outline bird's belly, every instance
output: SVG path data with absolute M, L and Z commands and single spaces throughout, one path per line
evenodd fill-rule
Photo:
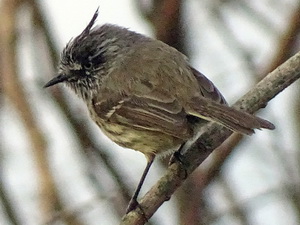
M 98 125 L 104 133 L 106 135 L 114 142 L 123 147 L 129 148 L 144 153 L 145 155 L 156 154 L 164 154 L 170 153 L 179 149 L 180 145 L 186 141 L 160 132 L 142 129 L 134 127 L 130 127 L 118 124 L 108 122 L 102 123 L 97 122 Z

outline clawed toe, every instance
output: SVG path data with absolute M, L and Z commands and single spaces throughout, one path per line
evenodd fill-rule
M 186 169 L 187 167 L 184 161 L 182 154 L 181 155 L 180 151 L 176 151 L 171 157 L 169 162 L 169 166 L 176 162 L 179 162 L 182 166 L 184 169 L 185 173 L 185 177 L 186 179 L 188 175 L 187 173 L 187 169 Z
M 145 213 L 144 211 L 136 199 L 131 199 L 126 210 L 126 214 L 127 214 L 133 210 L 136 210 L 134 209 L 139 208 L 146 222 L 148 222 L 148 218 L 147 218 Z

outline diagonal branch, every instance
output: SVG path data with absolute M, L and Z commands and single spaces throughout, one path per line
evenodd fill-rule
M 206 127 L 205 131 L 199 138 L 183 156 L 183 160 L 185 163 L 184 167 L 178 163 L 174 163 L 169 166 L 165 174 L 150 190 L 140 201 L 141 208 L 143 209 L 143 212 L 138 208 L 125 215 L 122 219 L 121 225 L 137 225 L 146 224 L 145 217 L 150 218 L 161 205 L 170 198 L 179 186 L 183 183 L 186 178 L 185 169 L 188 175 L 192 173 L 212 152 L 217 147 L 233 133 L 231 131 L 214 123 L 209 123 Z M 235 103 L 233 107 L 251 113 L 253 113 L 261 108 L 265 107 L 269 101 L 295 81 L 300 78 L 300 51 L 276 69 L 267 76 L 237 102 Z

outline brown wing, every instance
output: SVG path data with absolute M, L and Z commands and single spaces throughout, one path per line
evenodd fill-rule
M 227 104 L 226 100 L 225 99 L 218 89 L 216 87 L 208 78 L 198 71 L 192 67 L 190 67 L 192 72 L 197 80 L 200 88 L 201 94 L 202 92 L 203 97 L 208 98 L 221 104 Z
M 93 104 L 94 110 L 99 117 L 107 121 L 124 125 L 128 127 L 136 128 L 141 130 L 147 130 L 156 131 L 176 137 L 184 140 L 191 137 L 191 131 L 187 124 L 186 114 L 183 110 L 182 106 L 176 100 L 164 102 L 144 97 L 139 97 L 135 96 L 127 97 L 120 95 L 109 97 L 110 100 L 96 99 L 93 100 Z
M 267 129 L 273 129 L 276 127 L 268 121 L 255 116 L 235 109 L 227 106 L 227 104 L 223 96 L 209 79 L 208 79 L 202 74 L 193 68 L 191 66 L 191 69 L 198 82 L 203 97 L 192 98 L 191 102 L 185 109 L 187 113 L 192 115 L 206 120 L 211 121 L 217 122 L 225 126 L 234 131 L 250 135 L 254 133 L 254 129 L 266 128 Z

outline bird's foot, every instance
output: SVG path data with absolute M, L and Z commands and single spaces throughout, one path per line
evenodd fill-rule
M 174 152 L 169 161 L 169 166 L 176 162 L 177 162 L 183 167 L 185 174 L 184 178 L 187 178 L 188 175 L 187 170 L 187 166 L 184 161 L 182 154 L 181 155 L 180 151 L 175 151 L 177 152 Z
M 140 209 L 141 207 L 140 208 L 139 204 L 136 199 L 131 199 L 128 205 L 126 210 L 126 214 L 127 214 L 131 211 L 137 208 L 138 205 Z
M 126 210 L 126 214 L 127 214 L 133 210 L 136 210 L 134 209 L 139 208 L 146 222 L 148 222 L 148 219 L 144 211 L 136 199 L 131 199 L 128 205 Z

